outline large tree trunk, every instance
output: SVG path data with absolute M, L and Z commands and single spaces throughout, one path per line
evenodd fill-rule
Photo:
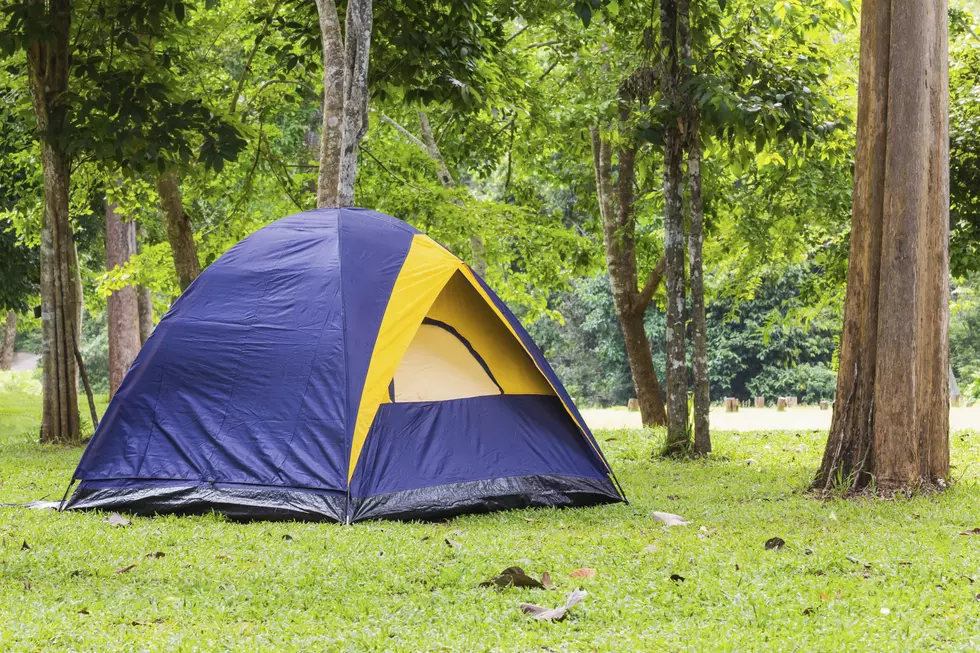
M 41 441 L 45 443 L 73 443 L 79 439 L 79 417 L 77 401 L 77 371 L 75 355 L 78 304 L 77 266 L 69 219 L 69 161 L 57 138 L 65 127 L 65 110 L 61 102 L 67 92 L 70 60 L 70 1 L 53 0 L 41 7 L 49 26 L 42 39 L 29 44 L 27 55 L 28 70 L 32 101 L 41 145 L 44 193 L 44 208 L 41 233 L 41 279 L 43 398 Z
M 17 314 L 12 311 L 8 311 L 5 319 L 2 323 L 2 333 L 0 333 L 0 370 L 10 370 L 13 363 L 17 321 Z
M 175 266 L 181 291 L 185 290 L 200 273 L 200 265 L 198 259 L 196 246 L 190 221 L 184 210 L 180 189 L 176 176 L 173 172 L 168 170 L 157 177 L 156 185 L 161 204 L 168 238 L 172 251 Z
M 445 189 L 455 189 L 457 186 L 444 160 L 425 111 L 419 111 L 420 126 L 422 137 L 422 142 L 426 151 L 436 164 L 437 168 L 437 174 L 441 183 Z M 472 268 L 480 277 L 485 277 L 487 267 L 485 257 L 485 245 L 481 234 L 475 233 L 470 236 L 470 242 L 472 254 Z
M 705 455 L 711 452 L 709 422 L 710 400 L 707 352 L 707 340 L 704 289 L 703 254 L 703 208 L 701 174 L 701 152 L 697 119 L 691 122 L 690 146 L 688 157 L 688 176 L 690 209 L 689 213 L 690 219 L 688 243 L 690 272 L 694 405 L 694 452 L 699 455 Z
M 611 179 L 611 144 L 602 138 L 599 130 L 593 127 L 591 135 L 598 198 L 603 227 L 607 266 L 618 320 L 623 331 L 625 344 L 642 422 L 646 426 L 659 426 L 665 424 L 667 417 L 647 335 L 644 326 L 645 311 L 660 280 L 655 269 L 642 292 L 638 292 L 632 188 L 634 173 L 635 150 L 628 146 L 621 148 L 619 158 L 619 177 L 617 183 L 619 211 L 614 207 L 613 186 Z
M 865 0 L 862 11 L 857 143 L 849 268 L 835 411 L 823 463 L 814 484 L 824 490 L 840 484 L 847 489 L 861 489 L 872 483 L 881 491 L 943 485 L 949 471 L 948 426 L 948 210 L 947 21 L 945 0 Z
M 115 393 L 138 353 L 141 345 L 140 336 L 138 298 L 136 286 L 130 285 L 112 292 L 107 299 L 109 376 L 109 394 L 111 398 Z M 117 211 L 117 206 L 106 201 L 105 207 L 106 223 L 106 236 L 105 243 L 107 272 L 126 264 L 136 252 L 136 231 L 134 222 L 123 220 Z
M 677 117 L 666 124 L 664 162 L 666 291 L 667 315 L 666 333 L 667 379 L 667 452 L 674 454 L 686 452 L 690 446 L 687 429 L 687 378 L 685 332 L 685 293 L 684 230 L 681 192 L 684 137 L 679 123 L 684 119 Z M 680 109 L 679 72 L 677 28 L 678 14 L 676 0 L 661 0 L 661 40 L 665 58 L 662 82 L 664 96 L 671 105 Z
M 340 205 L 339 194 L 342 143 L 344 139 L 344 98 L 345 52 L 335 0 L 317 0 L 321 36 L 324 71 L 324 93 L 323 112 L 320 140 L 320 163 L 317 187 L 317 207 L 335 207 Z
M 144 344 L 151 334 L 154 327 L 153 296 L 150 289 L 142 285 L 137 285 L 137 296 L 139 320 L 139 331 L 140 345 Z M 137 225 L 137 241 L 136 250 L 138 254 L 141 251 L 142 243 L 145 238 L 145 230 L 142 225 Z
M 349 0 L 346 8 L 345 25 L 345 63 L 343 112 L 344 116 L 343 141 L 340 162 L 340 173 L 338 199 L 340 206 L 353 206 L 359 143 L 368 129 L 368 101 L 369 97 L 367 81 L 373 18 L 372 0 Z

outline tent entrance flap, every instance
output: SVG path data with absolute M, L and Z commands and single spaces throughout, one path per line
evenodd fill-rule
M 397 403 L 414 402 L 443 401 L 503 393 L 471 346 L 449 327 L 427 320 L 419 328 L 399 364 L 394 377 L 393 401 Z

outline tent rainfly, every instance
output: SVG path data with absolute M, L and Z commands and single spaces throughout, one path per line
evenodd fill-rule
M 376 518 L 431 519 L 463 513 L 536 506 L 584 506 L 625 500 L 597 443 L 550 366 L 513 313 L 469 267 L 430 238 L 400 220 L 364 209 L 318 209 L 284 218 L 247 237 L 210 266 L 174 304 L 136 358 L 81 459 L 73 479 L 79 482 L 65 509 L 105 509 L 139 514 L 219 512 L 238 519 L 296 519 L 347 522 Z

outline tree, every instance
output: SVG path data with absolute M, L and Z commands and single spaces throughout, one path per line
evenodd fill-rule
M 70 160 L 65 148 L 64 132 L 67 126 L 67 99 L 70 63 L 70 47 L 71 4 L 69 0 L 55 0 L 47 3 L 34 2 L 11 7 L 10 21 L 23 29 L 23 43 L 26 49 L 28 74 L 37 130 L 40 138 L 44 179 L 44 212 L 41 237 L 41 276 L 43 399 L 42 421 L 40 438 L 42 442 L 76 442 L 79 438 L 79 417 L 77 401 L 77 373 L 76 358 L 78 331 L 77 317 L 81 300 L 76 256 L 69 219 Z
M 368 74 L 373 15 L 372 0 L 348 0 L 345 12 L 345 27 L 342 35 L 335 0 L 317 0 L 323 55 L 324 77 L 324 93 L 320 156 L 320 172 L 317 187 L 317 206 L 352 206 L 354 197 L 354 184 L 356 177 L 358 147 L 368 127 Z
M 14 348 L 16 336 L 17 318 L 17 314 L 13 311 L 8 311 L 4 320 L 0 321 L 0 349 L 0 370 L 9 370 L 12 366 L 14 355 Z
M 113 396 L 136 357 L 141 347 L 139 306 L 136 285 L 130 284 L 111 292 L 107 300 L 109 372 L 109 396 Z M 110 271 L 129 262 L 130 258 L 136 254 L 136 224 L 131 220 L 126 220 L 121 216 L 116 204 L 107 197 L 105 201 L 106 231 L 105 245 L 106 255 L 106 270 Z
M 618 157 L 619 169 L 615 189 L 611 180 L 612 148 L 608 140 L 603 138 L 598 128 L 592 127 L 591 134 L 596 186 L 603 229 L 607 265 L 617 314 L 621 326 L 643 424 L 647 426 L 659 426 L 668 422 L 659 382 L 653 364 L 651 348 L 644 326 L 644 315 L 663 278 L 664 260 L 652 269 L 642 289 L 638 288 L 635 236 L 636 221 L 634 199 L 636 145 L 627 133 L 620 135 L 625 144 L 620 148 Z M 621 101 L 621 126 L 625 132 L 633 98 L 626 95 Z
M 825 454 L 814 485 L 825 490 L 837 485 L 856 490 L 873 484 L 880 491 L 943 486 L 949 471 L 948 420 L 949 222 L 948 218 L 949 166 L 946 2 L 866 0 L 862 7 L 857 140 L 850 253 L 835 412 Z

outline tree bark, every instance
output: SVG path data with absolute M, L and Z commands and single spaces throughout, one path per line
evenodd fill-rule
M 138 353 L 141 345 L 137 288 L 133 285 L 128 285 L 111 293 L 107 299 L 109 374 L 109 393 L 110 399 L 114 395 Z M 117 206 L 106 201 L 105 205 L 106 225 L 106 270 L 111 271 L 117 267 L 125 265 L 136 252 L 136 231 L 134 222 L 123 220 L 117 211 Z
M 646 426 L 659 426 L 665 424 L 667 417 L 653 361 L 649 340 L 644 327 L 644 314 L 662 277 L 662 268 L 658 264 L 641 293 L 638 289 L 638 280 L 636 266 L 634 210 L 632 193 L 635 153 L 631 146 L 624 146 L 619 153 L 619 176 L 617 183 L 619 210 L 614 207 L 613 186 L 611 179 L 612 149 L 608 141 L 603 139 L 598 128 L 590 129 L 598 198 L 603 227 L 607 266 L 618 320 L 622 330 L 642 422 Z
M 2 332 L 4 337 L 0 341 L 0 370 L 11 370 L 14 356 L 14 348 L 16 336 L 17 314 L 12 311 L 8 311 L 5 319 L 2 324 L 3 326 Z
M 422 143 L 427 153 L 436 164 L 438 178 L 445 189 L 455 189 L 457 186 L 445 162 L 434 136 L 432 129 L 425 111 L 419 111 L 420 127 L 422 135 Z M 470 238 L 473 264 L 472 268 L 480 277 L 485 277 L 487 268 L 485 257 L 485 245 L 482 236 L 475 232 Z
M 335 0 L 317 0 L 322 47 L 324 71 L 324 93 L 323 112 L 320 140 L 320 163 L 317 187 L 317 207 L 335 207 L 340 205 L 339 193 L 342 145 L 344 140 L 344 102 L 345 52 Z
M 143 285 L 137 285 L 137 297 L 139 320 L 139 335 L 141 347 L 152 333 L 154 326 L 153 299 L 151 290 Z M 142 242 L 145 238 L 145 231 L 142 225 L 137 225 L 137 233 L 136 250 L 138 254 L 141 250 Z
M 677 0 L 661 0 L 661 40 L 664 51 L 664 72 L 662 76 L 663 94 L 677 114 L 675 119 L 668 119 L 665 134 L 664 168 L 666 289 L 667 299 L 666 349 L 667 359 L 667 452 L 673 454 L 685 453 L 690 447 L 687 425 L 688 416 L 685 329 L 685 298 L 684 231 L 681 194 L 683 149 L 684 144 L 683 123 L 679 93 L 679 73 L 677 26 L 678 20 Z
M 949 399 L 948 388 L 948 94 L 946 2 L 866 0 L 862 7 L 861 52 L 859 75 L 858 126 L 850 255 L 835 412 L 822 465 L 814 484 L 817 488 L 861 489 L 871 484 L 886 492 L 917 487 L 943 486 L 949 471 L 948 426 Z
M 704 292 L 703 249 L 704 228 L 701 171 L 701 150 L 696 118 L 691 124 L 690 143 L 688 157 L 688 176 L 690 209 L 689 214 L 690 220 L 688 241 L 690 276 L 694 403 L 694 452 L 698 455 L 708 455 L 711 451 L 709 416 L 710 406 L 709 375 L 707 353 L 706 315 Z
M 340 206 L 352 206 L 354 202 L 358 147 L 368 128 L 368 101 L 369 97 L 367 81 L 373 18 L 372 0 L 349 0 L 346 8 L 345 25 L 345 45 L 344 100 L 343 113 L 344 117 L 343 140 L 340 162 L 340 172 L 338 200 Z
M 57 138 L 65 128 L 66 114 L 63 98 L 67 92 L 70 61 L 70 0 L 51 0 L 40 9 L 47 23 L 44 38 L 30 43 L 27 52 L 28 73 L 32 100 L 41 147 L 44 194 L 44 208 L 41 233 L 41 275 L 43 402 L 40 438 L 42 443 L 75 443 L 79 438 L 79 417 L 77 401 L 77 370 L 73 349 L 76 337 L 78 304 L 77 265 L 69 218 L 69 191 L 70 167 L 68 158 Z
M 688 153 L 688 187 L 689 217 L 688 252 L 690 275 L 691 303 L 691 329 L 693 365 L 694 413 L 694 454 L 703 456 L 711 452 L 709 424 L 710 399 L 704 288 L 703 256 L 704 220 L 701 167 L 700 119 L 698 104 L 687 90 L 684 94 L 686 136 Z M 680 41 L 681 67 L 681 82 L 686 90 L 693 75 L 692 64 L 692 42 L 690 24 L 690 0 L 678 0 L 678 36 Z
M 160 198 L 168 238 L 172 251 L 175 266 L 181 291 L 185 290 L 201 272 L 192 227 L 184 209 L 179 185 L 175 174 L 168 170 L 157 177 L 156 184 L 158 194 Z

